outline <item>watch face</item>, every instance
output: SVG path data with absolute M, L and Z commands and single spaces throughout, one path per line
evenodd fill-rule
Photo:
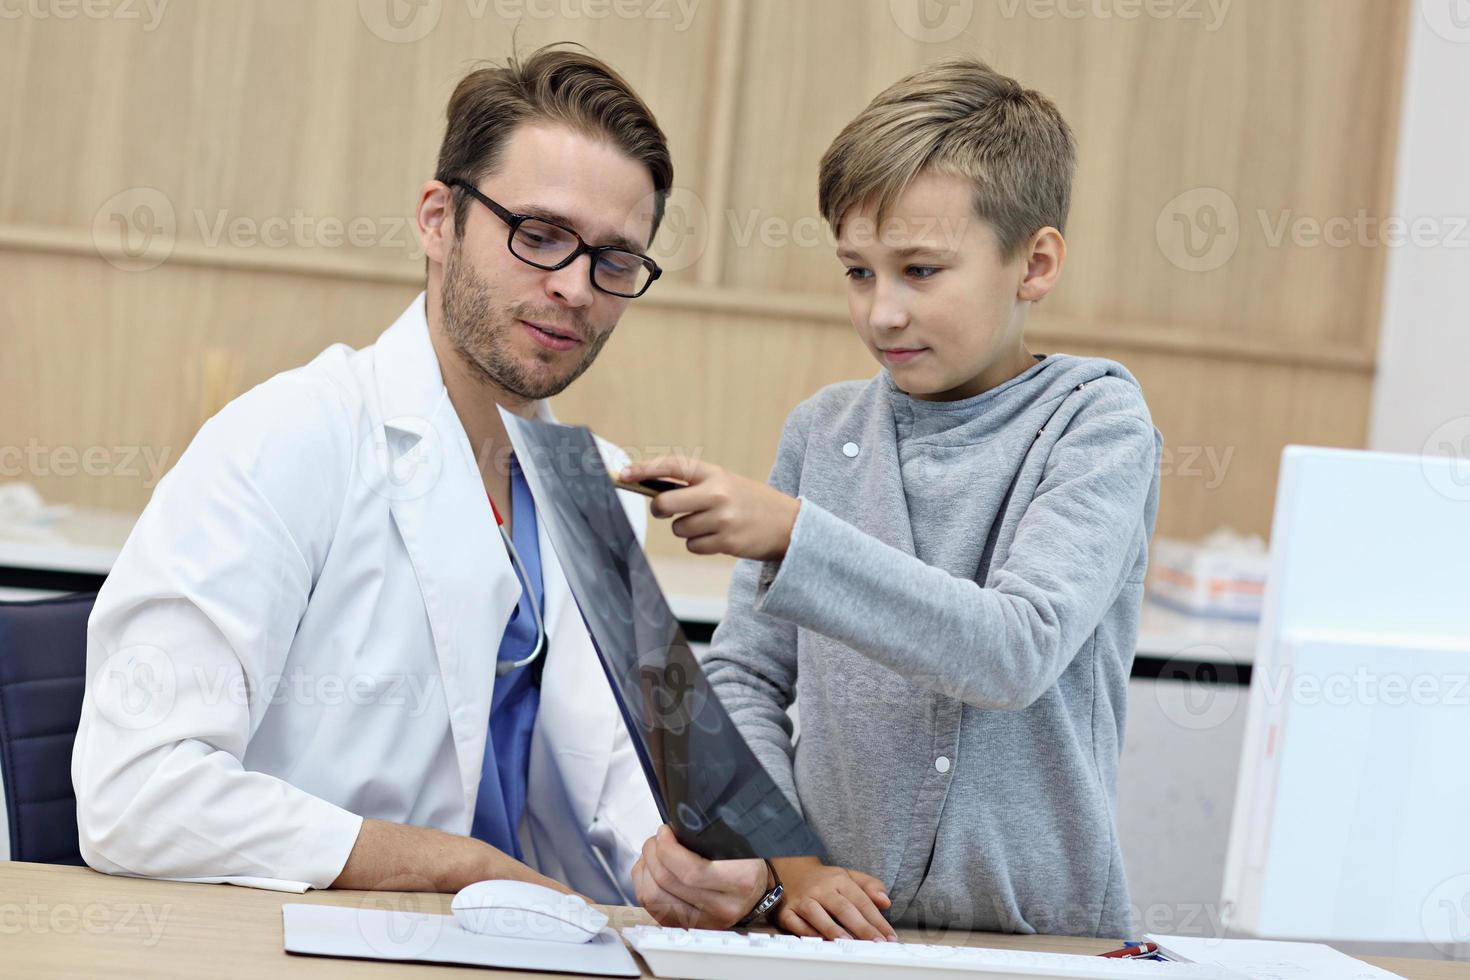
M 535 502 L 536 511 L 590 635 L 660 811 L 685 846 L 709 859 L 824 855 L 820 841 L 763 768 L 714 693 L 678 622 L 674 617 L 624 510 L 590 430 L 523 419 L 500 411 Z

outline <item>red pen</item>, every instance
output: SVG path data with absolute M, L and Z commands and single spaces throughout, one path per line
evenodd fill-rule
M 1158 955 L 1159 949 L 1158 944 L 1151 942 L 1140 942 L 1138 943 L 1128 943 L 1124 948 L 1100 954 L 1102 957 L 1115 958 L 1143 958 Z

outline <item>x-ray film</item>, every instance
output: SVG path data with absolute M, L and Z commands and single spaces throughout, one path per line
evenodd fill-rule
M 584 428 L 529 421 L 502 411 L 502 417 L 535 501 L 537 516 L 548 536 L 594 644 L 663 817 L 686 847 L 710 859 L 823 855 L 822 844 L 765 771 L 714 694 L 656 580 L 619 499 L 592 434 Z

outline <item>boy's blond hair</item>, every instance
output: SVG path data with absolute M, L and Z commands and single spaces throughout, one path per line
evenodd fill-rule
M 835 234 L 851 209 L 872 206 L 880 220 L 911 181 L 925 171 L 953 175 L 973 181 L 975 213 L 993 226 L 1003 255 L 1011 259 L 1034 232 L 1048 226 L 1064 231 L 1075 164 L 1075 143 L 1070 129 L 1051 100 L 972 58 L 958 58 L 927 66 L 887 88 L 841 131 L 820 161 L 819 208 Z

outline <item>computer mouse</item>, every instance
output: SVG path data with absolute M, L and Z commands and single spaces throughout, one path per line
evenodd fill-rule
M 470 932 L 504 938 L 576 943 L 589 942 L 608 924 L 608 917 L 579 897 L 565 894 L 548 887 L 528 882 L 512 880 L 487 880 L 470 884 L 459 891 L 450 905 L 458 926 Z

